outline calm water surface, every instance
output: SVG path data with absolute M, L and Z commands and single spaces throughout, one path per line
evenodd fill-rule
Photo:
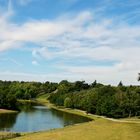
M 0 131 L 4 131 L 21 132 L 28 132 L 33 131 L 46 130 L 54 128 L 61 128 L 65 126 L 74 124 L 79 123 L 90 121 L 88 118 L 60 111 L 53 109 L 45 107 L 47 106 L 35 105 L 28 105 L 30 104 L 22 106 L 22 111 L 18 113 L 6 114 L 0 114 Z

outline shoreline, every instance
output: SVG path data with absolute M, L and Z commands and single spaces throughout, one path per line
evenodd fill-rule
M 38 131 L 24 134 L 19 137 L 12 139 L 15 140 L 23 140 L 27 139 L 32 140 L 39 140 L 41 139 L 46 140 L 51 139 L 62 140 L 72 140 L 79 139 L 79 136 L 81 140 L 102 140 L 106 139 L 111 140 L 117 139 L 118 140 L 125 140 L 123 139 L 131 140 L 133 137 L 133 140 L 139 140 L 139 136 L 140 124 L 138 123 L 123 122 L 119 121 L 113 121 L 118 119 L 111 120 L 107 120 L 109 119 L 102 116 L 101 116 L 90 114 L 85 113 L 85 111 L 83 111 L 76 109 L 71 109 L 58 106 L 56 106 L 48 101 L 44 99 L 37 99 L 36 101 L 47 107 L 55 109 L 69 113 L 80 115 L 85 117 L 89 117 L 93 119 L 93 120 L 88 122 L 72 125 L 67 126 L 62 128 L 56 128 L 48 130 Z
M 49 102 L 48 100 L 44 99 L 36 99 L 36 101 L 51 108 L 61 111 L 69 113 L 78 115 L 92 119 L 91 121 L 93 121 L 97 120 L 102 119 L 115 122 L 126 123 L 136 123 L 140 124 L 140 118 L 139 120 L 137 116 L 134 120 L 134 117 L 130 118 L 118 118 L 120 119 L 113 118 L 109 118 L 105 116 L 101 116 L 89 113 L 85 113 L 87 112 L 79 109 L 76 109 L 66 108 L 62 106 L 56 106 L 56 105 Z
M 124 136 L 123 137 L 125 137 L 129 140 L 130 140 L 127 135 L 130 134 L 133 136 L 136 134 L 137 134 L 136 138 L 137 137 L 139 137 L 138 134 L 136 132 L 132 133 L 129 128 L 130 126 L 135 129 L 135 124 L 138 128 L 139 124 L 138 123 L 126 122 L 124 119 L 124 121 L 116 119 L 109 119 L 103 116 L 100 116 L 92 114 L 88 114 L 84 111 L 76 109 L 64 108 L 66 107 L 60 106 L 56 106 L 45 99 L 36 99 L 34 101 L 50 108 L 51 108 L 65 112 L 83 116 L 92 119 L 91 121 L 83 123 L 72 125 L 67 126 L 62 128 L 56 128 L 48 130 L 38 131 L 36 131 L 28 133 L 29 132 L 24 133 L 20 132 L 20 136 L 16 138 L 13 139 L 16 140 L 22 139 L 20 140 L 29 139 L 34 140 L 36 137 L 36 140 L 39 140 L 43 138 L 44 140 L 46 140 L 51 137 L 51 138 L 55 139 L 57 134 L 59 136 L 58 140 L 61 140 L 63 137 L 64 135 L 64 139 L 69 140 L 70 137 L 72 138 L 70 140 L 74 140 L 74 139 L 79 137 L 79 130 L 83 136 L 84 138 L 85 134 L 87 137 L 88 138 L 83 140 L 92 140 L 92 137 L 90 137 L 93 133 L 95 136 L 95 140 L 98 140 L 100 137 L 101 136 L 97 134 L 101 132 L 102 130 L 103 134 L 101 134 L 103 138 L 103 139 L 100 140 L 106 139 L 108 138 L 108 134 L 111 133 L 111 135 L 112 135 L 118 131 L 120 131 L 117 133 L 121 133 L 122 131 L 126 131 L 127 134 Z M 122 137 L 121 137 L 118 134 L 118 139 L 123 140 Z M 135 139 L 138 140 L 137 138 Z M 111 140 L 113 139 L 108 139 Z M 72 132 L 72 136 L 71 134 Z M 115 129 L 112 129 L 113 128 Z M 88 131 L 85 131 L 86 130 Z M 44 138 L 45 136 L 45 139 Z
M 62 106 L 56 106 L 56 105 L 49 102 L 48 100 L 44 99 L 36 99 L 37 102 L 42 104 L 43 105 L 47 106 L 48 107 L 56 110 L 61 111 L 72 114 L 78 115 L 89 118 L 89 119 L 93 119 L 90 121 L 94 121 L 101 118 L 100 116 L 95 115 L 88 113 L 87 115 L 86 111 L 81 110 L 77 109 L 66 108 Z

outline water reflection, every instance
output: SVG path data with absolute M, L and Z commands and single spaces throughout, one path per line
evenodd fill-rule
M 47 107 L 45 106 L 33 106 L 33 108 L 43 110 L 41 109 L 45 109 L 46 111 Z
M 46 106 L 36 105 L 27 104 L 25 105 L 20 106 L 22 109 L 22 111 L 17 114 L 1 114 L 0 117 L 0 131 L 5 131 L 24 132 L 28 132 L 32 131 L 45 130 L 53 128 L 60 128 L 69 125 L 83 122 L 90 121 L 90 119 L 80 116 L 60 111 L 53 109 L 47 108 Z
M 53 116 L 57 116 L 56 117 L 60 119 L 58 120 L 60 120 L 62 125 L 64 126 L 71 125 L 77 123 L 86 122 L 90 120 L 88 118 L 73 114 L 64 112 L 58 111 L 54 109 L 52 109 L 52 111 L 51 111 Z
M 11 129 L 16 122 L 16 119 L 18 114 L 16 113 L 8 113 L 4 114 L 5 113 L 1 114 L 0 115 L 0 130 L 5 131 L 10 131 L 10 127 Z
M 19 103 L 18 106 L 19 110 L 21 110 L 23 112 L 32 112 L 36 111 L 36 108 L 35 110 L 34 105 L 37 105 L 34 103 L 28 102 L 30 103 L 26 102 L 24 103 Z

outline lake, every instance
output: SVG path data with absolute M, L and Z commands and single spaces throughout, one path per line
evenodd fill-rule
M 53 109 L 46 106 L 38 105 L 24 104 L 26 105 L 22 105 L 21 110 L 19 113 L 10 113 L 0 114 L 0 131 L 20 132 L 30 132 L 35 131 L 46 130 L 56 128 L 61 128 L 66 126 L 84 122 L 90 121 L 91 119 L 81 116 L 64 112 Z

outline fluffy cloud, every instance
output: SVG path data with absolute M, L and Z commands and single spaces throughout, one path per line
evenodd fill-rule
M 39 65 L 37 61 L 34 60 L 33 59 L 32 64 L 37 66 L 38 65 Z
M 53 20 L 31 20 L 19 25 L 9 22 L 7 18 L 10 14 L 12 10 L 10 3 L 9 4 L 9 12 L 3 16 L 0 20 L 0 33 L 1 31 L 0 40 L 0 52 L 10 48 L 19 47 L 25 47 L 27 42 L 37 44 L 35 45 L 39 46 L 32 49 L 32 54 L 35 59 L 43 58 L 47 60 L 52 60 L 57 58 L 57 62 L 62 61 L 63 65 L 60 66 L 63 72 L 70 73 L 62 78 L 69 77 L 69 79 L 74 79 L 76 75 L 80 75 L 78 78 L 82 79 L 83 78 L 91 82 L 91 77 L 95 78 L 106 83 L 113 83 L 113 81 L 118 82 L 123 79 L 127 83 L 131 82 L 135 83 L 137 73 L 140 68 L 140 54 L 139 56 L 140 48 L 140 27 L 135 25 L 122 24 L 116 25 L 112 19 L 104 19 L 99 21 L 95 21 L 94 14 L 89 11 L 82 12 L 75 16 L 68 15 L 62 16 Z M 89 66 L 85 65 L 78 66 L 68 65 L 67 60 L 78 63 L 78 59 L 85 59 L 90 62 L 95 61 L 99 61 L 100 64 L 103 61 L 111 61 L 118 62 L 113 64 L 104 66 L 98 66 L 91 63 Z M 37 65 L 37 61 L 33 61 L 32 64 Z M 56 65 L 57 68 L 60 65 Z M 112 77 L 116 77 L 113 80 Z

